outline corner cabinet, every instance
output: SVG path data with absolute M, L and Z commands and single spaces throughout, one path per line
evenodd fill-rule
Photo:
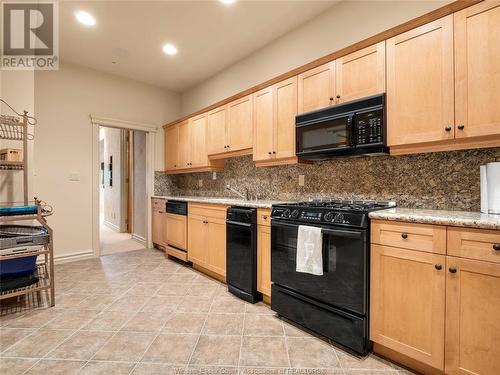
M 208 159 L 207 146 L 207 114 L 202 114 L 176 124 L 171 125 L 165 129 L 165 165 L 167 173 L 183 173 L 188 172 L 219 171 L 223 169 L 223 161 L 211 161 Z
M 208 132 L 207 145 L 208 155 L 210 159 L 222 159 L 235 156 L 247 155 L 252 153 L 253 137 L 253 96 L 249 95 L 231 102 L 224 106 L 220 107 L 208 112 Z
M 452 375 L 487 375 L 500 373 L 500 324 L 498 318 L 500 314 L 500 231 L 373 220 L 371 243 L 371 286 L 370 339 L 375 342 L 374 351 L 386 356 L 424 373 L 444 373 Z
M 254 132 L 253 141 L 253 159 L 256 163 L 256 166 L 267 166 L 298 163 L 298 160 L 295 155 L 295 117 L 297 113 L 297 78 L 296 76 L 254 93 L 253 101 L 253 126 Z

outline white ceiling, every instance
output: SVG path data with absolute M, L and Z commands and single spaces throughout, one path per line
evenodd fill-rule
M 60 59 L 102 71 L 130 78 L 175 91 L 181 92 L 203 81 L 317 15 L 334 4 L 336 0 L 237 1 L 228 6 L 217 0 L 201 1 L 74 1 L 60 2 Z M 97 20 L 96 26 L 88 28 L 77 22 L 74 16 L 75 10 L 84 10 L 91 13 Z M 174 56 L 166 56 L 161 47 L 167 42 L 175 44 L 179 52 Z

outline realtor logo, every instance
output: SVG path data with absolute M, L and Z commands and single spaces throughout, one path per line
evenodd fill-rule
M 58 3 L 50 1 L 38 1 L 34 2 L 18 1 L 2 1 L 2 46 L 0 68 L 4 70 L 58 70 L 59 53 L 58 22 Z

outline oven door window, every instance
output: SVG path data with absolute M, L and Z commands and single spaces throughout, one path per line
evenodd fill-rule
M 323 228 L 323 276 L 318 276 L 305 273 L 296 272 L 296 256 L 298 225 L 288 223 L 273 219 L 271 235 L 271 265 L 272 269 L 271 280 L 275 283 L 322 302 L 360 314 L 366 314 L 366 278 L 367 256 L 365 247 L 366 235 L 366 230 L 351 230 L 327 228 Z
M 350 133 L 351 131 L 350 123 L 351 115 L 339 118 L 326 120 L 316 123 L 297 127 L 297 137 L 299 148 L 298 152 L 306 152 L 350 147 L 351 139 Z

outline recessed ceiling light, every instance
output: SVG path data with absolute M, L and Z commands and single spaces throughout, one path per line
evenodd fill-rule
M 220 0 L 222 3 L 227 5 L 235 3 L 236 0 Z
M 178 50 L 177 49 L 174 45 L 170 43 L 167 43 L 163 46 L 163 50 L 165 54 L 169 55 L 173 55 L 177 54 Z
M 96 24 L 96 20 L 95 19 L 90 13 L 83 11 L 76 11 L 75 14 L 76 19 L 81 23 L 86 26 L 93 26 Z

